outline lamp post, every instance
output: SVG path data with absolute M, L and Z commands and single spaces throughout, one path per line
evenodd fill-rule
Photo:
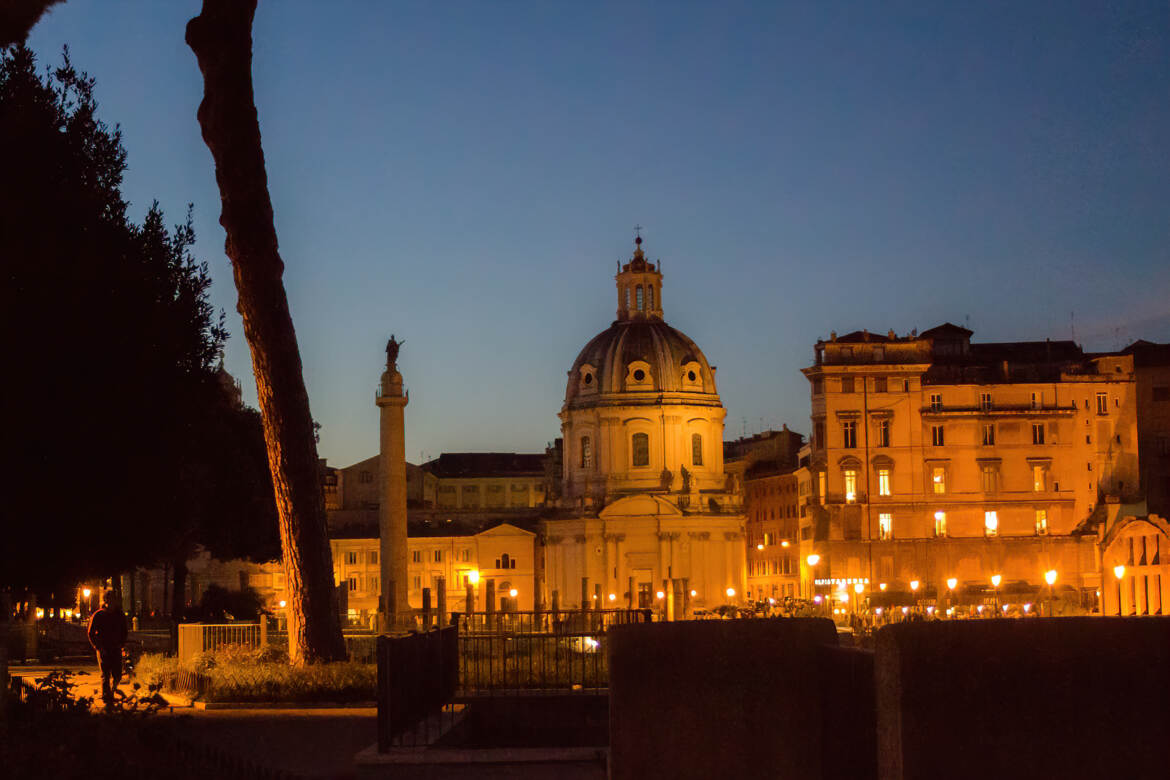
M 920 585 L 919 580 L 912 580 L 910 583 L 910 587 L 913 594 L 914 602 L 914 612 L 917 613 L 919 605 L 917 594 L 918 589 Z
M 1113 571 L 1118 584 L 1118 615 L 1119 617 L 1123 615 L 1122 606 L 1122 586 L 1121 582 L 1125 574 L 1126 567 L 1122 564 L 1119 564 L 1114 567 Z
M 815 568 L 820 561 L 820 556 L 815 553 L 810 553 L 806 558 L 806 562 L 810 570 L 810 589 L 809 593 L 810 599 L 815 600 L 816 590 L 815 579 L 816 581 Z
M 1002 578 L 1000 574 L 993 574 L 990 579 L 994 589 L 994 599 L 996 615 L 999 616 L 999 605 L 998 594 L 999 588 Z
M 1054 617 L 1054 585 L 1057 579 L 1058 573 L 1055 569 L 1050 569 L 1045 574 L 1045 580 L 1049 588 L 1049 617 Z
M 958 583 L 957 578 L 953 577 L 949 577 L 946 582 L 948 589 L 948 616 L 953 616 L 954 604 L 954 591 Z

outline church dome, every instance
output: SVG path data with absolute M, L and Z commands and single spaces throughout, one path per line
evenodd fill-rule
M 716 390 L 713 372 L 701 350 L 689 337 L 657 318 L 617 320 L 610 327 L 593 338 L 581 351 L 570 369 L 565 401 L 568 406 L 590 405 L 602 396 L 615 393 L 678 393 L 716 395 Z
M 614 394 L 622 394 L 622 402 L 669 403 L 661 394 L 670 394 L 674 402 L 719 405 L 713 371 L 699 347 L 690 338 L 663 321 L 661 265 L 646 261 L 639 236 L 632 260 L 619 268 L 616 277 L 618 297 L 617 318 L 610 327 L 593 338 L 579 353 L 569 372 L 565 402 L 566 408 L 581 408 L 603 403 Z

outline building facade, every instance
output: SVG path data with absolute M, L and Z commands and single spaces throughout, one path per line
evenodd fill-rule
M 1026 598 L 1043 586 L 1045 571 L 1056 570 L 1062 587 L 1074 589 L 1087 608 L 1100 586 L 1096 542 L 1107 496 L 1133 501 L 1139 494 L 1135 382 L 1132 357 L 1123 354 L 1089 355 L 1071 342 L 971 343 L 971 331 L 946 324 L 920 334 L 903 337 L 858 332 L 816 343 L 814 365 L 803 370 L 810 383 L 813 433 L 806 462 L 798 476 L 798 492 L 804 492 L 800 559 L 806 594 L 878 593 L 874 603 L 900 593 L 915 599 L 978 599 L 993 588 Z
M 587 604 L 659 608 L 669 616 L 685 614 L 692 606 L 714 605 L 743 598 L 745 545 L 741 499 L 724 472 L 722 439 L 725 413 L 716 388 L 714 370 L 696 343 L 663 321 L 662 267 L 646 260 L 638 237 L 634 255 L 616 274 L 618 300 L 617 319 L 583 348 L 569 369 L 564 405 L 561 410 L 562 445 L 558 452 L 563 467 L 556 505 L 540 523 L 545 552 L 541 592 L 545 606 L 569 607 Z

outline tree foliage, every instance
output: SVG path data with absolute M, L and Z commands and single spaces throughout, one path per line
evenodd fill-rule
M 211 281 L 206 265 L 194 261 L 191 218 L 169 230 L 156 202 L 139 226 L 130 221 L 120 187 L 127 160 L 119 131 L 98 121 L 93 79 L 73 68 L 66 52 L 61 66 L 38 76 L 32 51 L 19 45 L 0 55 L 0 254 L 4 268 L 0 305 L 8 370 L 0 391 L 6 416 L 5 457 L 10 489 L 4 512 L 5 541 L 0 547 L 0 583 L 56 589 L 83 577 L 108 576 L 202 542 L 228 555 L 266 555 L 275 552 L 275 517 L 258 415 L 232 400 L 216 367 L 227 333 L 207 297 Z

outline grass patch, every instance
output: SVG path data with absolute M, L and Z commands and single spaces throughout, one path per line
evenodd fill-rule
M 376 690 L 376 667 L 372 664 L 349 662 L 310 665 L 302 667 L 289 666 L 286 656 L 270 649 L 256 650 L 227 648 L 216 652 L 198 655 L 192 664 L 180 664 L 176 659 L 155 655 L 143 655 L 135 672 L 140 680 L 162 684 L 166 690 L 180 691 L 207 702 L 285 702 L 300 703 L 373 701 Z

